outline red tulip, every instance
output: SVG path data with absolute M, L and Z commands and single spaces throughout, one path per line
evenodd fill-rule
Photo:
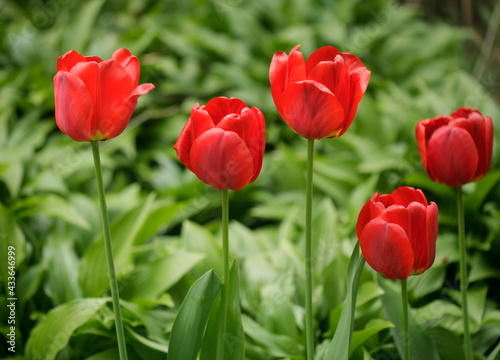
M 256 107 L 250 108 L 241 100 L 234 98 L 229 99 L 222 97 L 212 99 L 205 106 L 194 105 L 191 111 L 191 115 L 183 129 L 174 147 L 178 157 L 188 169 L 195 173 L 200 180 L 218 190 L 230 189 L 236 191 L 256 180 L 261 170 L 265 144 L 265 125 L 263 113 Z
M 359 214 L 356 231 L 364 258 L 373 269 L 391 279 L 405 280 L 411 275 L 418 275 L 424 272 L 433 264 L 435 257 L 436 242 L 438 231 L 438 207 L 433 201 L 429 206 L 422 191 L 407 187 L 400 187 L 390 194 L 380 196 L 378 192 L 366 203 Z
M 269 75 L 272 95 L 278 111 L 282 117 L 295 132 L 308 139 L 334 138 L 342 135 L 350 126 L 354 118 L 359 103 L 366 90 L 370 77 L 370 71 L 366 69 L 360 59 L 350 53 L 341 53 L 335 48 L 331 46 L 326 46 L 314 51 L 304 64 L 303 54 L 299 51 L 299 44 L 288 55 L 281 51 L 274 54 L 270 67 Z
M 56 122 L 60 130 L 76 141 L 85 141 L 106 140 L 118 136 L 126 127 L 136 107 L 139 96 L 148 93 L 155 86 L 151 84 L 143 84 L 138 87 L 139 73 L 139 60 L 126 49 L 120 49 L 114 52 L 111 60 L 102 61 L 99 57 L 93 56 L 84 57 L 74 50 L 70 51 L 57 59 L 57 73 L 54 78 L 55 106 L 55 112 Z
M 451 187 L 457 187 L 480 179 L 489 171 L 491 164 L 493 141 L 493 127 L 492 120 L 488 115 L 485 119 L 478 110 L 464 107 L 459 109 L 450 116 L 438 116 L 432 119 L 423 120 L 418 123 L 416 129 L 416 136 L 422 163 L 428 175 L 433 181 L 443 183 Z

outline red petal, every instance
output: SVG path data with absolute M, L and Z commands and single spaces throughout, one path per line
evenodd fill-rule
M 345 62 L 343 56 L 337 56 L 336 61 L 326 61 L 318 63 L 307 76 L 308 79 L 316 81 L 326 86 L 337 98 L 344 110 L 345 117 L 341 132 L 338 136 L 342 135 L 349 127 L 355 116 L 358 105 L 362 98 L 366 89 L 370 76 L 370 72 L 365 69 L 361 72 L 357 72 L 351 73 L 349 64 Z
M 209 114 L 204 107 L 201 107 L 196 103 L 191 110 L 191 141 L 193 142 L 202 134 L 210 129 L 214 128 L 214 124 Z
M 236 98 L 230 98 L 230 99 L 223 97 L 218 97 L 211 100 L 202 108 L 208 112 L 215 126 L 228 114 L 240 114 L 243 109 L 248 106 L 244 102 Z
M 154 88 L 154 85 L 148 83 L 146 84 L 142 84 L 136 88 L 123 104 L 112 116 L 111 122 L 115 127 L 110 130 L 108 137 L 110 139 L 117 136 L 121 134 L 126 127 L 137 105 L 138 98 L 142 95 L 147 93 Z
M 427 207 L 420 203 L 414 202 L 408 205 L 408 229 L 407 234 L 413 250 L 414 256 L 414 261 L 412 274 L 418 275 L 424 272 L 428 267 L 430 251 L 429 247 L 427 223 Z
M 400 205 L 393 205 L 389 207 L 378 216 L 381 219 L 389 223 L 393 223 L 399 225 L 405 232 L 409 236 L 408 230 L 409 228 L 408 209 Z
M 469 133 L 465 130 L 457 127 L 445 126 L 435 131 L 428 143 L 427 149 L 428 163 L 428 169 L 439 182 L 442 182 L 451 187 L 461 186 L 471 181 L 476 171 L 478 163 L 478 153 L 474 142 Z
M 359 239 L 363 230 L 367 223 L 379 215 L 386 208 L 379 201 L 380 196 L 378 191 L 376 192 L 369 201 L 367 201 L 360 211 L 357 222 L 356 227 L 356 234 Z
M 342 130 L 342 125 L 344 121 L 344 112 L 342 107 L 334 95 L 323 85 L 313 81 L 305 81 L 291 84 L 282 95 L 283 114 L 283 118 L 295 132 L 308 139 L 319 139 L 337 134 Z
M 432 201 L 431 204 L 427 207 L 426 218 L 427 239 L 429 256 L 428 254 L 428 262 L 426 268 L 430 268 L 434 262 L 435 258 L 436 250 L 436 244 L 438 233 L 438 209 L 437 205 Z
M 424 194 L 420 189 L 415 189 L 411 187 L 402 186 L 393 191 L 391 194 L 384 198 L 384 205 L 388 206 L 396 204 L 397 205 L 401 205 L 407 208 L 409 204 L 413 202 L 418 202 L 426 207 L 428 204 Z
M 281 96 L 289 84 L 300 81 L 305 80 L 306 78 L 304 59 L 302 53 L 299 51 L 300 45 L 298 45 L 292 49 L 289 56 L 284 52 L 281 51 L 274 54 L 270 67 L 269 74 L 272 96 L 278 111 L 282 117 L 282 100 Z
M 77 63 L 82 62 L 86 62 L 85 58 L 75 50 L 71 50 L 58 58 L 57 63 L 57 71 L 70 71 Z
M 252 156 L 254 173 L 250 182 L 253 182 L 259 174 L 261 169 L 265 145 L 265 127 L 263 114 L 256 108 L 245 108 L 240 115 L 232 114 L 225 117 L 217 126 L 222 129 L 228 131 L 232 131 L 238 134 L 247 146 Z
M 476 110 L 468 112 L 468 118 L 458 118 L 450 122 L 450 126 L 454 126 L 462 128 L 470 134 L 475 143 L 478 154 L 478 165 L 474 177 L 475 180 L 482 178 L 489 170 L 491 166 L 492 142 L 492 128 L 491 117 L 489 121 L 484 119 L 480 113 Z M 460 114 L 465 112 L 464 109 L 459 109 L 454 115 Z
M 112 56 L 112 59 L 118 62 L 125 70 L 130 76 L 132 80 L 133 84 L 137 86 L 139 80 L 140 70 L 139 60 L 134 56 L 132 56 L 129 50 L 123 48 L 115 51 Z
M 340 53 L 335 47 L 331 46 L 326 46 L 318 49 L 312 53 L 309 57 L 306 62 L 306 73 L 308 77 L 309 74 L 313 69 L 316 65 L 323 61 L 327 61 L 334 62 L 336 58 Z
M 218 190 L 230 189 L 236 191 L 248 184 L 253 174 L 253 160 L 249 150 L 243 141 L 236 133 L 229 131 L 225 131 L 218 128 L 214 128 L 204 133 L 196 139 L 192 146 L 190 155 L 193 171 L 202 181 Z
M 410 242 L 404 230 L 398 225 L 388 223 L 381 219 L 377 218 L 369 222 L 365 227 L 359 240 L 362 253 L 369 265 L 375 270 L 383 274 L 388 278 L 393 280 L 397 279 L 406 280 L 412 271 L 414 257 Z
M 192 137 L 191 124 L 191 118 L 189 118 L 181 132 L 174 146 L 178 158 L 189 170 L 193 171 L 190 158 L 190 153 L 193 141 Z
M 77 141 L 90 141 L 91 119 L 93 105 L 92 100 L 88 91 L 81 79 L 70 73 L 64 71 L 56 74 L 54 78 L 55 112 L 56 122 L 61 131 L 68 135 L 73 139 Z

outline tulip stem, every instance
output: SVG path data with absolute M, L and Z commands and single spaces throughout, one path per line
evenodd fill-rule
M 222 294 L 221 295 L 220 320 L 219 327 L 217 351 L 217 360 L 224 360 L 224 355 L 225 337 L 227 318 L 227 314 L 229 291 L 229 249 L 228 240 L 229 236 L 228 233 L 229 211 L 228 191 L 227 189 L 222 191 L 222 241 L 223 263 Z
M 307 162 L 306 193 L 306 226 L 305 249 L 305 279 L 306 285 L 305 289 L 306 323 L 306 340 L 307 360 L 314 360 L 314 345 L 313 322 L 313 317 L 312 294 L 313 290 L 312 283 L 312 208 L 313 186 L 313 166 L 314 144 L 314 139 L 308 139 Z
M 127 360 L 127 355 L 125 338 L 119 298 L 119 293 L 115 269 L 113 255 L 109 222 L 109 221 L 103 183 L 99 147 L 99 141 L 91 141 L 92 152 L 94 161 L 97 185 L 98 195 L 101 214 L 102 228 L 105 247 L 105 251 L 108 269 L 114 314 L 115 320 L 115 324 L 120 360 Z
M 403 323 L 403 335 L 402 333 L 403 342 L 404 360 L 409 360 L 410 357 L 409 352 L 409 337 L 408 314 L 408 303 L 407 284 L 407 280 L 401 280 L 402 305 Z
M 464 336 L 465 356 L 466 360 L 472 360 L 473 356 L 470 333 L 469 326 L 467 290 L 468 285 L 467 280 L 467 266 L 465 234 L 465 222 L 464 215 L 463 196 L 462 187 L 460 186 L 456 188 L 457 190 L 457 208 L 458 230 L 458 235 L 460 258 L 460 283 L 462 299 L 463 324 L 464 330 Z

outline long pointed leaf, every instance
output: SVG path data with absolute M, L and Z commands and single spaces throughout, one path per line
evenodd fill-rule
M 360 251 L 359 243 L 357 243 L 352 253 L 349 263 L 347 273 L 347 295 L 343 306 L 338 325 L 333 338 L 323 359 L 326 360 L 339 360 L 348 359 L 349 351 L 351 342 L 356 304 L 356 300 L 359 282 L 365 261 Z
M 170 340 L 168 356 L 168 360 L 195 360 L 201 345 L 202 339 L 212 307 L 219 296 L 221 289 L 221 281 L 212 269 L 197 280 L 190 288 L 180 308 L 173 325 Z

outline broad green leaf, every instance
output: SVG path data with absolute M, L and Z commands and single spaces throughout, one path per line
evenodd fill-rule
M 395 340 L 396 345 L 401 357 L 403 352 L 402 347 L 402 308 L 401 293 L 397 290 L 396 283 L 388 280 L 379 275 L 379 284 L 385 293 L 381 296 L 383 310 L 386 318 L 396 326 L 391 329 L 392 336 Z M 408 316 L 409 326 L 409 337 L 412 341 L 410 343 L 410 356 L 412 360 L 439 360 L 439 354 L 436 345 L 428 334 L 416 322 L 410 309 Z
M 407 280 L 408 284 L 408 291 L 412 300 L 417 300 L 423 297 L 441 289 L 445 280 L 446 270 L 446 266 L 433 266 L 421 275 L 417 276 L 412 276 Z
M 16 203 L 16 211 L 18 217 L 23 218 L 34 216 L 47 216 L 61 219 L 68 223 L 85 229 L 89 229 L 89 224 L 67 200 L 62 197 L 51 194 L 47 195 L 32 196 Z
M 46 293 L 52 300 L 55 306 L 82 296 L 82 292 L 78 284 L 78 258 L 75 251 L 73 241 L 73 235 L 69 228 L 65 226 L 64 229 L 54 230 L 52 234 L 48 236 L 44 244 L 42 261 L 49 270 L 47 273 L 47 279 L 45 283 L 44 289 Z
M 116 273 L 118 278 L 129 272 L 133 266 L 132 259 L 132 248 L 134 240 L 140 229 L 154 199 L 154 195 L 150 195 L 142 206 L 131 211 L 117 222 L 111 226 L 111 237 Z M 107 264 L 105 255 L 104 242 L 101 228 L 98 232 L 101 234 L 93 244 L 87 248 L 80 263 L 79 282 L 85 296 L 97 296 L 109 289 L 109 280 Z
M 238 266 L 236 260 L 233 260 L 230 271 L 228 309 L 226 326 L 224 348 L 224 360 L 245 360 L 245 339 L 241 317 L 241 311 L 239 301 L 239 289 Z M 220 321 L 220 296 L 211 312 L 209 321 L 203 339 L 200 356 L 200 360 L 211 360 L 216 358 L 217 351 L 218 329 Z
M 130 274 L 126 286 L 119 294 L 126 299 L 142 298 L 152 300 L 157 298 L 172 286 L 194 266 L 204 258 L 202 254 L 183 252 L 185 251 L 178 251 L 175 254 L 163 257 L 151 263 L 137 265 Z
M 138 344 L 140 344 L 141 356 L 144 357 L 145 353 L 149 353 L 147 358 L 152 360 L 156 358 L 164 360 L 166 356 L 159 353 L 168 354 L 168 345 L 166 344 L 157 342 L 149 339 L 141 335 L 132 329 L 130 326 L 126 325 L 125 327 L 127 332 L 132 340 L 131 345 L 137 348 Z M 137 346 L 134 342 L 138 343 Z
M 348 265 L 347 276 L 347 295 L 341 312 L 340 319 L 333 338 L 323 359 L 326 360 L 337 360 L 348 359 L 349 352 L 353 330 L 357 295 L 359 280 L 365 261 L 360 249 L 358 241 L 354 248 Z
M 369 338 L 374 335 L 385 329 L 395 327 L 392 323 L 385 320 L 378 319 L 370 320 L 363 330 L 354 331 L 352 335 L 352 340 L 349 352 L 349 357 L 352 356 L 353 352 Z
M 281 358 L 283 357 L 287 358 L 295 356 L 302 355 L 304 351 L 304 346 L 288 336 L 279 334 L 272 333 L 261 326 L 245 314 L 242 314 L 243 327 L 246 334 L 256 343 L 263 347 L 268 355 Z
M 497 360 L 500 353 L 500 341 L 495 348 L 491 353 L 486 360 Z
M 427 334 L 432 338 L 438 349 L 440 356 L 440 360 L 464 360 L 465 356 L 463 348 L 463 340 L 458 336 L 454 333 L 450 331 L 440 327 L 433 327 L 427 329 Z
M 172 328 L 169 345 L 168 360 L 195 360 L 198 354 L 209 316 L 213 306 L 221 291 L 221 285 L 220 280 L 212 269 L 200 278 L 192 285 L 180 307 Z
M 26 347 L 26 352 L 27 356 L 33 359 L 48 360 L 53 360 L 59 351 L 66 346 L 74 331 L 90 319 L 110 298 L 86 298 L 84 299 L 76 299 L 58 306 L 49 312 L 46 317 L 37 324 L 31 332 Z
M 204 258 L 196 265 L 194 267 L 193 271 L 194 275 L 200 276 L 205 273 L 207 269 L 213 268 L 218 273 L 222 273 L 222 257 L 221 250 L 210 231 L 204 227 L 190 221 L 184 221 L 182 225 L 181 238 L 181 244 L 184 250 L 191 252 L 198 252 L 204 254 Z

